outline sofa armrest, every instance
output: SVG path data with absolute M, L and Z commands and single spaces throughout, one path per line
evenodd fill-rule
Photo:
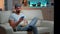
M 48 27 L 50 31 L 51 34 L 53 34 L 54 30 L 54 21 L 42 20 L 41 25 L 41 27 Z
M 54 26 L 54 21 L 42 20 L 41 21 L 41 25 L 40 26 L 46 27 L 50 27 Z
M 4 28 L 6 32 L 6 34 L 13 34 L 13 30 L 11 26 L 3 24 L 1 24 L 0 27 Z

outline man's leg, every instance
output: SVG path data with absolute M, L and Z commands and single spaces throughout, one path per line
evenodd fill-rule
M 36 22 L 37 24 L 38 18 L 34 17 L 30 23 L 23 29 L 27 30 L 27 29 L 32 27 L 29 26 L 35 26 Z
M 35 26 L 31 26 L 31 25 L 28 27 L 23 27 L 25 28 L 21 27 L 18 27 L 17 31 L 32 31 L 33 33 L 34 34 L 38 34 L 37 27 Z
M 35 25 L 37 23 L 38 19 L 39 18 L 34 17 L 30 23 L 29 25 Z
M 33 31 L 33 34 L 38 34 L 37 27 L 35 26 L 36 22 L 37 24 L 38 18 L 34 17 L 30 23 L 31 24 L 29 24 L 25 27 L 28 28 L 29 31 L 29 29 Z
M 33 34 L 38 34 L 38 31 L 36 26 L 32 26 L 32 28 Z
M 20 29 L 24 30 L 31 29 L 30 25 L 31 26 L 35 26 L 36 22 L 37 24 L 38 18 L 34 17 L 30 23 L 26 26 L 23 28 Z
M 38 33 L 37 29 L 35 25 L 37 21 L 37 20 L 36 16 L 35 18 L 33 18 L 31 22 L 29 23 L 31 24 L 29 24 L 25 27 L 24 28 L 20 27 L 18 27 L 18 30 L 26 31 L 27 30 L 31 30 L 32 29 L 34 34 L 38 34 Z

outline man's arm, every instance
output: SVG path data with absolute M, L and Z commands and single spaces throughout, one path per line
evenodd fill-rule
M 16 24 L 13 20 L 9 20 L 10 26 L 12 26 L 12 28 L 14 28 L 24 19 L 20 18 L 19 21 L 16 22 Z

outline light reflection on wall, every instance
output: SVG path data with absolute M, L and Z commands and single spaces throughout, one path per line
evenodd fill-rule
M 37 7 L 37 3 L 40 2 L 41 2 L 41 6 L 40 7 L 46 6 L 45 7 L 47 6 L 47 0 L 27 0 L 30 1 L 30 6 L 32 6 L 32 4 L 36 4 Z
M 36 4 L 37 2 L 32 1 L 31 3 L 30 1 L 30 6 L 32 6 L 32 4 Z
M 46 7 L 47 6 L 47 2 L 41 2 L 41 7 L 44 6 Z

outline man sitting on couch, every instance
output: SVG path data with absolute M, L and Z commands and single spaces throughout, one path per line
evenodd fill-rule
M 22 25 L 17 25 L 23 21 L 25 22 L 23 23 L 28 23 L 27 19 L 26 21 L 26 17 L 23 13 L 19 12 L 21 11 L 21 4 L 16 4 L 15 7 L 16 12 L 11 14 L 9 18 L 9 23 L 11 27 L 12 27 L 15 32 L 15 30 L 18 31 L 33 31 L 34 34 L 38 34 L 37 27 L 35 25 L 37 21 L 37 18 L 36 17 L 32 19 L 32 21 L 28 24 L 26 26 Z

